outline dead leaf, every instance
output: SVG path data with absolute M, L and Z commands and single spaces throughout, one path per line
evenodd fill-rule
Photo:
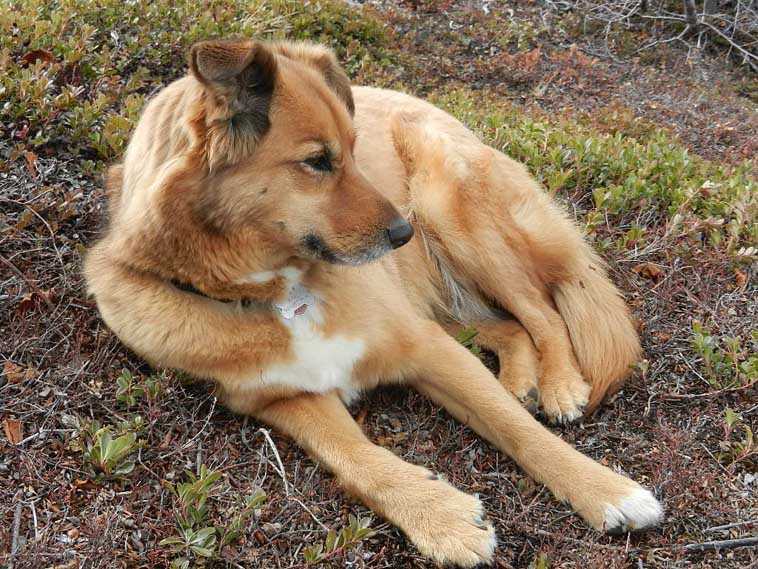
M 17 384 L 35 378 L 37 374 L 37 369 L 33 367 L 26 368 L 7 360 L 3 365 L 3 373 L 10 383 Z
M 36 310 L 44 304 L 53 309 L 53 304 L 52 302 L 54 295 L 52 290 L 45 290 L 39 289 L 24 295 L 16 307 L 16 313 L 20 316 L 31 310 Z
M 14 384 L 21 383 L 24 379 L 24 368 L 10 361 L 6 361 L 3 365 L 3 372 L 9 382 Z
M 27 169 L 30 175 L 33 179 L 37 179 L 37 169 L 36 165 L 38 156 L 35 153 L 27 150 L 24 154 Z
M 38 61 L 42 61 L 46 63 L 51 63 L 55 61 L 55 56 L 50 52 L 45 50 L 39 49 L 29 51 L 21 57 L 21 63 L 26 66 L 30 65 Z
M 645 278 L 657 281 L 662 277 L 664 273 L 662 269 L 657 265 L 648 262 L 639 264 L 632 268 L 632 271 L 636 273 Z
M 737 287 L 741 289 L 744 288 L 747 282 L 747 274 L 739 269 L 735 269 L 735 278 Z
M 25 229 L 32 224 L 35 218 L 34 214 L 31 210 L 27 209 L 22 213 L 20 214 L 14 228 L 17 232 Z
M 23 430 L 21 421 L 14 419 L 5 419 L 3 422 L 3 426 L 6 438 L 12 445 L 16 445 L 23 440 Z

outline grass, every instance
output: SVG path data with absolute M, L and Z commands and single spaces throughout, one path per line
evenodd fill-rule
M 425 24 L 399 5 L 384 10 L 353 7 L 335 0 L 309 2 L 220 0 L 196 2 L 88 0 L 0 0 L 0 167 L 0 336 L 4 339 L 0 385 L 0 550 L 19 567 L 53 566 L 91 558 L 95 566 L 289 566 L 428 567 L 388 524 L 370 524 L 367 510 L 351 503 L 331 478 L 282 437 L 269 438 L 218 407 L 202 384 L 186 384 L 176 372 L 149 370 L 102 327 L 80 278 L 81 253 L 98 233 L 105 211 L 99 173 L 122 153 L 145 101 L 160 87 L 185 72 L 185 50 L 197 39 L 234 35 L 310 39 L 332 45 L 350 74 L 360 82 L 402 87 L 426 95 L 474 129 L 484 140 L 525 164 L 551 194 L 564 202 L 607 258 L 639 321 L 647 356 L 622 394 L 582 427 L 564 427 L 560 434 L 589 455 L 621 466 L 663 496 L 671 519 L 660 532 L 621 543 L 588 531 L 503 456 L 417 395 L 382 392 L 359 404 L 355 414 L 371 438 L 409 460 L 446 473 L 457 487 L 482 494 L 501 541 L 501 566 L 676 567 L 755 563 L 753 553 L 685 555 L 682 543 L 712 539 L 709 527 L 750 519 L 749 477 L 756 467 L 754 389 L 758 367 L 752 271 L 758 245 L 756 163 L 701 158 L 683 137 L 613 100 L 600 112 L 552 112 L 550 97 L 563 101 L 544 78 L 571 66 L 570 51 L 555 48 L 554 35 L 564 33 L 519 6 L 513 19 L 502 10 L 491 22 L 455 1 L 442 16 L 427 2 L 422 16 L 445 32 L 420 39 L 413 31 Z M 469 73 L 484 79 L 478 86 L 461 85 L 445 74 L 460 63 L 497 48 L 507 52 L 506 63 L 529 67 L 519 80 L 504 83 L 536 93 L 546 110 L 521 103 L 491 80 L 503 71 L 496 55 L 481 58 Z M 457 340 L 479 355 L 475 329 L 466 329 Z

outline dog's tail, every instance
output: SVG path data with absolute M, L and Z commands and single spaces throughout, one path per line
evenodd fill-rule
M 568 328 L 575 354 L 584 377 L 590 382 L 592 388 L 586 412 L 591 413 L 609 395 L 618 391 L 631 371 L 631 366 L 640 358 L 641 350 L 638 335 L 627 306 L 619 291 L 608 278 L 604 264 L 588 243 L 582 240 L 580 250 L 575 252 L 576 263 L 568 278 L 561 279 L 553 286 L 552 295 L 559 311 Z

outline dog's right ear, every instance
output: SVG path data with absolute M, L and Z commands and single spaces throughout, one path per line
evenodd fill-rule
M 266 45 L 259 42 L 248 40 L 239 41 L 204 41 L 196 44 L 191 48 L 189 64 L 192 74 L 213 95 L 215 102 L 227 112 L 229 119 L 241 114 L 245 119 L 252 119 L 252 123 L 260 135 L 269 127 L 268 114 L 270 102 L 273 93 L 277 70 L 276 58 Z

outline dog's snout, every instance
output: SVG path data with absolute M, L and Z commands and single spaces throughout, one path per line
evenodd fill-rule
M 407 243 L 412 238 L 414 231 L 411 224 L 401 217 L 396 217 L 390 224 L 387 230 L 389 241 L 394 250 Z

